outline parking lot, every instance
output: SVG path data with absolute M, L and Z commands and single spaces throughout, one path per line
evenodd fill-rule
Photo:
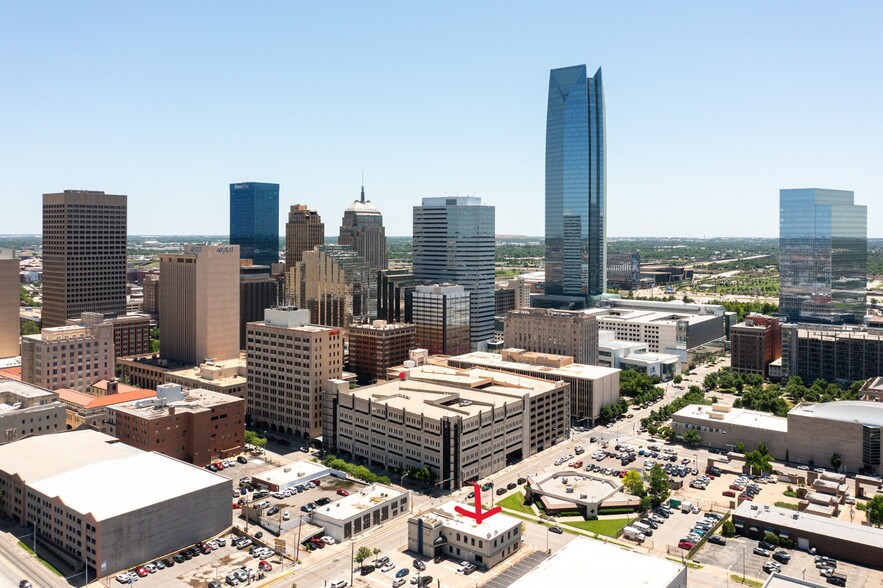
M 402 588 L 415 586 L 418 576 L 425 582 L 427 577 L 432 578 L 428 581 L 430 586 L 464 586 L 481 585 L 489 578 L 496 575 L 500 570 L 495 569 L 491 572 L 476 570 L 467 575 L 458 571 L 459 561 L 445 559 L 437 563 L 422 556 L 415 558 L 414 554 L 396 551 L 387 555 L 393 567 L 386 571 L 382 571 L 383 565 L 364 576 L 360 576 L 360 583 L 364 582 L 374 586 L 388 588 L 392 585 L 404 568 L 407 572 L 402 576 L 405 581 Z M 419 571 L 414 564 L 415 560 L 423 563 L 425 570 Z M 366 563 L 374 564 L 370 559 Z

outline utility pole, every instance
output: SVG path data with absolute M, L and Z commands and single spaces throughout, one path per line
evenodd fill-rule
M 354 578 L 354 545 L 355 543 L 353 538 L 351 541 L 351 567 L 350 565 L 351 571 L 350 586 L 352 586 Z

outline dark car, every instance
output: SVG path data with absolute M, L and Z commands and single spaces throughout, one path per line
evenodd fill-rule
M 242 456 L 238 456 L 237 459 L 237 461 L 241 464 L 247 464 L 248 461 L 246 457 Z
M 496 494 L 499 495 L 505 494 L 507 488 L 501 487 L 496 490 Z
M 395 577 L 398 579 L 408 575 L 409 573 L 409 569 L 407 568 L 402 568 L 396 573 Z
M 516 488 L 517 486 L 518 485 L 514 482 L 509 482 L 511 483 L 507 484 L 507 488 L 508 490 L 512 490 Z
M 274 506 L 269 509 L 268 510 L 266 514 L 267 516 L 271 516 L 279 512 L 280 508 L 278 506 Z
M 415 559 L 414 561 L 413 559 L 413 564 L 416 569 L 420 571 L 425 571 L 426 567 L 425 563 L 419 560 Z
M 442 555 L 437 555 L 433 560 L 435 564 L 442 563 L 440 562 L 444 561 L 444 556 Z
M 773 551 L 775 548 L 773 545 L 765 541 L 762 540 L 758 542 L 758 547 L 769 551 Z
M 321 497 L 315 501 L 317 505 L 322 506 L 326 505 L 330 503 L 331 503 L 331 499 L 327 497 Z
M 375 571 L 375 565 L 366 564 L 362 566 L 360 570 L 360 574 L 364 576 L 369 574 Z
M 517 480 L 517 484 L 520 485 L 522 485 L 526 483 L 526 478 L 522 477 L 519 477 Z
M 493 487 L 493 483 L 491 482 L 487 482 L 481 486 L 481 490 L 483 491 L 487 491 L 491 489 Z
M 172 557 L 172 561 L 176 563 L 181 563 L 185 562 L 187 558 L 185 557 L 180 553 L 173 556 Z
M 549 528 L 549 531 L 558 534 L 563 534 L 563 529 L 556 525 Z
M 772 557 L 781 563 L 786 564 L 790 563 L 791 556 L 788 552 L 783 550 L 779 550 L 774 553 Z
M 259 531 L 255 533 L 254 536 L 256 539 L 261 539 L 263 536 L 263 532 L 261 531 Z
M 712 536 L 708 538 L 708 542 L 720 545 L 726 545 L 727 542 L 725 538 L 720 535 L 712 535 Z
M 169 558 L 165 558 L 162 560 L 166 567 L 169 568 L 174 566 L 176 562 L 175 561 L 173 557 L 167 557 Z
M 222 588 L 222 585 L 218 582 L 214 580 L 213 580 L 209 582 L 208 587 L 209 588 Z
M 423 576 L 422 578 L 421 576 L 418 582 L 418 586 L 423 587 L 429 586 L 432 582 L 434 577 L 430 576 Z

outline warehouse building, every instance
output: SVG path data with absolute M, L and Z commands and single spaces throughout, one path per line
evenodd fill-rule
M 409 511 L 409 494 L 385 485 L 374 484 L 341 499 L 319 508 L 312 513 L 312 524 L 324 528 L 325 535 L 333 537 L 337 542 L 341 542 L 375 526 L 384 523 Z
M 231 480 L 154 452 L 143 452 L 97 431 L 83 430 L 25 439 L 0 447 L 0 505 L 4 514 L 13 517 L 22 525 L 36 528 L 38 550 L 46 548 L 78 570 L 87 561 L 90 576 L 109 574 L 172 552 L 221 532 L 230 526 Z M 150 483 L 127 482 L 148 479 Z

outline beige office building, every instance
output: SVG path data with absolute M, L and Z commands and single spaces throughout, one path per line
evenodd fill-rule
M 619 399 L 619 369 L 575 363 L 572 357 L 559 355 L 530 352 L 519 349 L 503 349 L 501 353 L 481 352 L 474 352 L 446 359 L 447 365 L 458 368 L 480 367 L 554 381 L 562 381 L 570 384 L 570 414 L 574 425 L 590 426 L 598 419 L 602 408 L 617 403 Z
M 148 274 L 144 279 L 142 284 L 143 294 L 142 311 L 152 315 L 157 315 L 159 312 L 159 274 Z
M 265 310 L 265 321 L 247 323 L 247 412 L 257 428 L 303 439 L 315 438 L 322 434 L 322 396 L 329 380 L 341 377 L 343 368 L 343 331 L 339 328 L 309 324 L 310 313 L 305 310 L 286 307 Z
M 63 326 L 68 318 L 76 318 L 85 312 L 95 312 L 110 316 L 126 314 L 127 196 L 106 194 L 100 191 L 66 190 L 62 193 L 43 194 L 43 207 L 42 255 L 43 263 L 43 300 L 42 327 L 47 328 Z
M 505 320 L 504 329 L 505 347 L 522 349 L 536 352 L 570 356 L 577 362 L 582 364 L 597 365 L 598 359 L 599 325 L 598 317 L 606 312 L 602 310 L 579 310 L 575 311 L 534 308 L 525 308 L 509 312 Z
M 186 364 L 196 364 L 211 358 L 221 360 L 239 357 L 239 266 L 239 245 L 185 245 L 183 254 L 163 254 L 160 258 L 160 354 L 163 358 L 180 361 Z
M 150 329 L 150 316 L 143 314 L 132 313 L 113 318 L 107 319 L 113 326 L 115 357 L 124 357 L 146 353 L 150 351 L 149 339 Z M 82 326 L 82 319 L 68 319 L 67 325 Z
M 20 285 L 19 276 L 20 270 L 19 261 L 12 249 L 0 248 L 0 358 L 13 357 L 20 355 L 19 341 L 20 325 L 20 312 L 19 293 Z
M 52 390 L 67 387 L 84 393 L 98 380 L 114 378 L 115 364 L 113 325 L 99 313 L 83 313 L 80 325 L 70 325 L 43 329 L 41 333 L 22 337 L 21 349 L 22 355 L 22 381 Z
M 0 445 L 28 436 L 41 435 L 65 431 L 65 406 L 59 402 L 59 395 L 55 392 L 25 383 L 0 376 Z
M 435 365 L 402 369 L 402 378 L 351 390 L 345 381 L 330 382 L 324 401 L 323 441 L 326 451 L 345 454 L 384 468 L 430 468 L 442 487 L 454 489 L 469 481 L 483 478 L 566 439 L 569 433 L 570 421 L 569 384 L 478 368 L 465 370 Z
M 286 242 L 285 253 L 286 271 L 294 267 L 294 265 L 302 260 L 303 251 L 312 251 L 315 246 L 324 245 L 325 239 L 325 233 L 324 224 L 316 210 L 309 209 L 306 204 L 294 204 L 290 208 L 285 229 L 286 233 Z
M 246 363 L 245 354 L 241 353 L 238 357 L 226 360 L 214 360 L 194 365 L 188 365 L 155 357 L 154 354 L 117 358 L 121 376 L 134 386 L 151 389 L 163 384 L 178 384 L 187 389 L 197 388 L 231 395 L 242 399 L 246 399 Z

